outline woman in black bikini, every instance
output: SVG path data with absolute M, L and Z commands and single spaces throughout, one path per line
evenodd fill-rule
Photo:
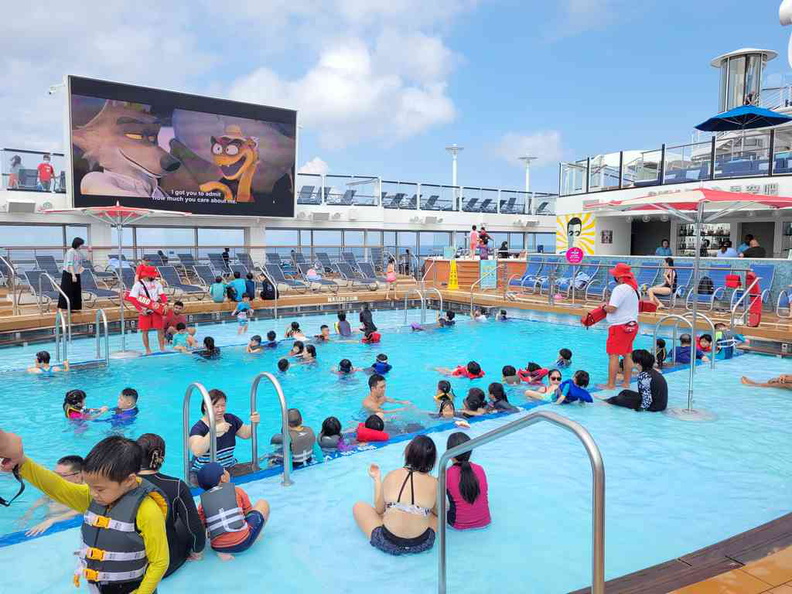
M 677 289 L 677 276 L 675 271 L 673 258 L 667 256 L 664 260 L 663 285 L 653 287 L 648 290 L 647 295 L 652 302 L 661 310 L 664 306 L 657 297 L 657 295 L 667 296 L 673 294 Z
M 437 455 L 435 444 L 429 436 L 419 435 L 410 442 L 405 450 L 405 466 L 387 474 L 383 480 L 378 466 L 372 463 L 368 472 L 374 482 L 374 506 L 364 502 L 357 502 L 353 508 L 353 514 L 360 529 L 369 539 L 371 545 L 384 552 L 394 555 L 417 553 L 431 549 L 434 543 L 437 520 L 436 512 L 437 479 L 429 474 L 434 467 Z

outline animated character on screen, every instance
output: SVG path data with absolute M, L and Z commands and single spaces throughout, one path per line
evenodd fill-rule
M 220 167 L 223 173 L 223 179 L 218 182 L 208 182 L 200 185 L 200 189 L 205 192 L 214 191 L 221 191 L 226 201 L 247 202 L 253 202 L 254 198 L 251 191 L 253 178 L 259 163 L 258 142 L 256 138 L 244 136 L 240 127 L 236 125 L 228 125 L 226 129 L 226 133 L 218 138 L 211 137 L 213 159 L 214 163 Z
M 180 162 L 157 144 L 161 124 L 157 117 L 143 111 L 143 106 L 108 100 L 98 114 L 87 124 L 73 131 L 73 144 L 83 151 L 84 158 L 94 167 L 98 165 L 103 171 L 92 171 L 81 178 L 81 194 L 111 196 L 165 197 L 165 193 L 159 187 L 159 179 L 180 167 Z

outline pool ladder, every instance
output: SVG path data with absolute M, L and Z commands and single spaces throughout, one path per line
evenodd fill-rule
M 442 313 L 444 304 L 442 293 L 435 287 L 424 288 L 412 287 L 406 292 L 404 299 L 405 325 L 407 324 L 408 318 L 408 302 L 409 298 L 413 293 L 417 293 L 421 301 L 421 317 L 420 319 L 421 323 L 426 323 L 427 305 L 428 300 L 426 296 L 427 293 L 432 292 L 436 293 L 439 299 L 440 306 L 440 310 Z
M 446 559 L 447 537 L 447 500 L 446 496 L 447 476 L 447 464 L 453 458 L 534 424 L 545 421 L 571 432 L 581 441 L 587 452 L 591 464 L 592 474 L 592 594 L 604 594 L 605 494 L 605 474 L 603 461 L 599 448 L 590 434 L 582 425 L 556 413 L 540 411 L 532 413 L 486 433 L 448 450 L 440 457 L 437 495 L 438 551 L 438 594 L 447 594 L 447 564 Z
M 189 445 L 190 420 L 189 409 L 190 402 L 193 392 L 197 390 L 201 395 L 209 424 L 210 445 L 209 452 L 211 462 L 217 462 L 216 447 L 216 430 L 214 413 L 210 395 L 202 383 L 194 382 L 187 387 L 183 402 L 183 466 L 184 480 L 190 483 L 191 451 Z M 281 384 L 274 375 L 268 372 L 262 372 L 255 377 L 252 383 L 250 393 L 250 414 L 257 412 L 257 398 L 259 385 L 264 378 L 274 386 L 279 401 L 281 414 L 282 445 L 284 454 L 282 486 L 289 486 L 294 484 L 290 477 L 292 471 L 291 440 L 288 423 L 288 408 Z M 251 449 L 252 457 L 251 472 L 256 472 L 260 470 L 258 454 L 258 440 L 257 433 L 258 423 L 251 423 Z

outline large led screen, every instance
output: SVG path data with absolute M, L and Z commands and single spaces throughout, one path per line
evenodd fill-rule
M 228 215 L 294 217 L 296 111 L 203 97 L 70 76 L 69 81 L 69 103 L 73 201 L 75 207 L 101 206 L 115 204 L 209 215 Z

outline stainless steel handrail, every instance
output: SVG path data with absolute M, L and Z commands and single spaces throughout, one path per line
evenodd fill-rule
M 107 317 L 103 309 L 98 309 L 96 313 L 95 323 L 96 329 L 96 358 L 99 359 L 101 355 L 101 350 L 100 345 L 101 341 L 100 320 L 104 329 L 105 344 L 104 353 L 104 358 L 107 365 L 109 365 L 110 354 L 109 333 L 109 329 Z
M 68 345 L 66 340 L 67 330 L 65 319 L 61 310 L 56 310 L 54 322 L 54 334 L 55 342 L 56 360 L 60 361 L 64 360 L 68 360 Z M 61 360 L 61 342 L 63 342 L 64 357 Z
M 749 296 L 755 297 L 761 300 L 761 294 L 757 295 L 750 295 L 750 291 L 756 286 L 762 278 L 757 276 L 747 288 L 743 292 L 743 293 L 734 305 L 732 306 L 730 314 L 730 330 L 734 331 L 735 320 L 734 320 L 736 311 L 740 304 Z M 741 322 L 744 321 L 746 315 L 750 310 L 750 306 L 745 309 L 745 312 L 740 317 Z
M 278 283 L 274 281 L 274 279 L 266 270 L 265 266 L 261 268 L 263 276 L 273 285 L 275 298 L 274 312 L 274 316 L 276 320 L 278 319 L 279 295 Z
M 189 445 L 189 435 L 190 431 L 189 416 L 189 406 L 191 397 L 194 390 L 198 390 L 201 394 L 206 414 L 208 419 L 210 442 L 209 450 L 211 462 L 216 462 L 217 458 L 216 449 L 216 427 L 213 407 L 209 393 L 201 383 L 197 382 L 193 382 L 187 388 L 183 402 L 183 465 L 184 479 L 189 485 L 190 481 L 191 451 Z
M 283 479 L 281 484 L 288 487 L 294 483 L 290 478 L 292 470 L 291 441 L 288 422 L 288 409 L 285 397 L 280 383 L 274 375 L 268 372 L 262 372 L 255 377 L 251 386 L 250 397 L 250 409 L 253 414 L 257 409 L 257 394 L 259 385 L 262 379 L 268 379 L 272 384 L 276 391 L 280 403 L 282 422 L 283 474 Z M 258 448 L 257 429 L 258 423 L 251 423 L 251 428 L 252 470 L 257 471 L 260 469 L 258 457 Z
M 408 314 L 407 303 L 410 295 L 414 292 L 418 294 L 421 301 L 422 318 L 426 317 L 425 316 L 425 298 L 422 291 L 416 287 L 410 287 L 405 294 L 404 300 L 405 322 L 406 325 L 408 318 Z
M 8 280 L 10 284 L 8 288 L 12 299 L 12 315 L 19 315 L 19 303 L 18 297 L 16 294 L 16 272 L 11 262 L 4 257 L 0 255 L 0 262 L 3 262 L 9 274 Z
M 592 594 L 604 594 L 605 512 L 605 473 L 601 453 L 590 433 L 578 423 L 553 412 L 538 411 L 527 415 L 448 450 L 440 457 L 437 496 L 438 522 L 438 594 L 445 594 L 447 590 L 446 553 L 447 507 L 446 490 L 448 462 L 455 457 L 541 421 L 546 421 L 572 432 L 583 444 L 591 462 L 593 484 L 592 489 Z
M 440 306 L 439 311 L 442 313 L 444 310 L 444 302 L 442 294 L 436 287 L 430 287 L 424 289 L 424 293 L 431 291 L 436 292 L 439 298 Z M 422 316 L 421 321 L 426 323 L 426 297 L 425 300 L 425 305 L 422 311 Z
M 716 331 L 714 322 L 709 317 L 702 313 L 698 312 L 696 317 L 702 318 L 709 324 L 714 344 Z M 713 344 L 710 360 L 710 369 L 714 368 L 715 360 L 715 353 L 714 346 Z M 687 312 L 681 315 L 684 317 L 690 317 L 692 322 L 693 312 Z M 693 339 L 695 336 L 695 328 L 693 334 Z M 691 341 L 695 344 L 695 340 Z
M 500 265 L 496 260 L 496 265 L 494 269 L 491 270 L 485 274 L 480 276 L 478 280 L 471 284 L 470 291 L 470 315 L 473 316 L 474 306 L 474 296 L 473 289 L 476 285 L 480 285 L 483 280 L 495 274 L 497 280 L 497 274 L 500 269 Z M 496 283 L 496 291 L 497 289 L 497 281 Z
M 421 280 L 422 284 L 423 282 L 424 284 L 428 275 L 429 271 L 433 269 L 436 263 L 437 259 L 435 258 L 427 258 L 427 260 L 431 260 L 429 267 L 425 270 Z
M 72 330 L 71 307 L 71 300 L 62 289 L 48 273 L 44 272 L 39 277 L 39 294 L 37 295 L 40 312 L 41 313 L 41 307 L 42 277 L 46 277 L 50 282 L 51 284 L 64 299 L 67 305 L 67 335 L 65 338 L 70 344 L 72 340 Z
M 695 329 L 693 325 L 693 320 L 678 314 L 669 314 L 662 317 L 656 322 L 653 333 L 652 345 L 656 345 L 658 330 L 666 320 L 675 320 L 674 333 L 678 325 L 679 321 L 689 324 L 691 329 L 691 359 L 688 390 L 688 403 L 687 410 L 692 411 L 694 373 L 695 373 L 696 349 L 694 337 L 695 335 Z M 673 340 L 676 341 L 676 335 Z

